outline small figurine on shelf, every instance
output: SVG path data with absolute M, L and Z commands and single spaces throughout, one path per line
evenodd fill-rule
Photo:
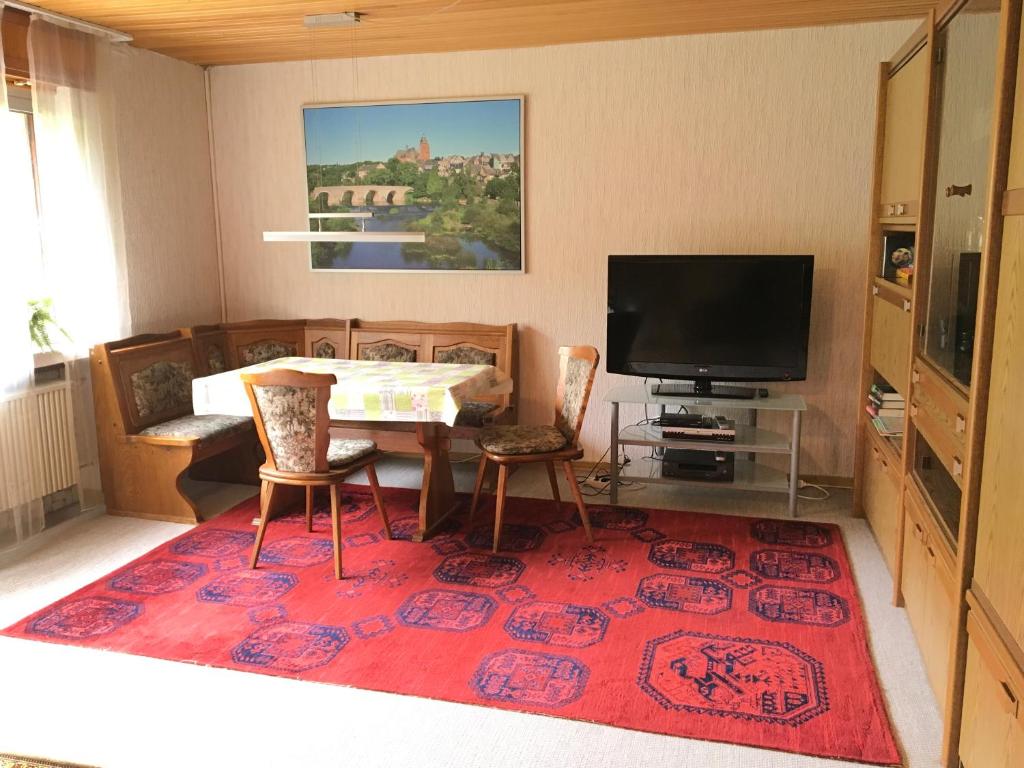
M 897 281 L 908 283 L 911 281 L 914 271 L 914 247 L 902 247 L 893 251 L 890 257 L 891 263 L 896 269 L 896 277 Z

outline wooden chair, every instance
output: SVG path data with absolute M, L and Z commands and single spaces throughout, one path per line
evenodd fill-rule
M 330 492 L 335 574 L 338 579 L 342 578 L 341 536 L 339 513 L 338 484 L 357 471 L 364 469 L 387 536 L 391 539 L 391 529 L 381 496 L 374 465 L 381 455 L 373 440 L 330 439 L 328 405 L 331 386 L 337 381 L 333 374 L 313 374 L 284 369 L 275 369 L 268 372 L 241 376 L 251 404 L 257 431 L 268 460 L 259 470 L 261 482 L 261 514 L 250 566 L 256 568 L 272 505 L 272 497 L 278 485 L 305 487 L 305 510 L 307 531 L 312 531 L 313 488 L 327 486 Z
M 593 542 L 590 520 L 571 463 L 583 457 L 583 450 L 578 447 L 578 440 L 599 359 L 598 350 L 588 346 L 560 347 L 560 375 L 557 389 L 554 426 L 507 425 L 486 427 L 480 431 L 477 442 L 481 455 L 469 516 L 472 522 L 487 470 L 488 461 L 497 464 L 499 468 L 493 543 L 493 552 L 498 551 L 509 469 L 511 465 L 542 462 L 546 464 L 554 500 L 561 502 L 554 465 L 561 463 L 572 492 L 589 542 Z

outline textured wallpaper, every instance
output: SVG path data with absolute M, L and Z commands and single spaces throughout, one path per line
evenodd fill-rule
M 214 142 L 228 318 L 323 316 L 520 324 L 520 419 L 548 423 L 552 416 L 559 344 L 593 344 L 604 352 L 607 255 L 614 253 L 814 253 L 817 259 L 808 381 L 772 387 L 803 394 L 810 400 L 803 441 L 803 474 L 851 476 L 865 289 L 864 283 L 878 62 L 887 59 L 916 25 L 902 22 L 794 30 L 694 36 L 498 51 L 223 67 L 212 70 Z M 312 274 L 304 246 L 262 242 L 263 229 L 304 229 L 306 209 L 301 107 L 302 103 L 504 94 L 526 95 L 525 180 L 527 274 Z M 604 373 L 602 363 L 582 438 L 589 460 L 597 460 L 608 446 L 609 416 L 603 396 L 621 378 Z M 625 420 L 643 417 L 641 408 L 623 408 Z
M 112 59 L 117 125 L 117 147 L 121 178 L 130 308 L 134 333 L 170 330 L 179 326 L 219 321 L 221 309 L 204 75 L 202 68 L 147 51 L 125 47 Z

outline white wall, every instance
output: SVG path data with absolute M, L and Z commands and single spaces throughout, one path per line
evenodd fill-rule
M 124 46 L 113 58 L 112 64 L 118 159 L 120 167 L 129 296 L 133 333 L 156 332 L 189 325 L 219 321 L 221 308 L 204 74 L 197 66 L 144 50 Z
M 609 253 L 815 253 L 817 260 L 808 381 L 774 388 L 806 394 L 812 408 L 805 421 L 804 473 L 851 476 L 864 299 L 863 259 L 866 255 L 878 61 L 888 59 L 915 25 L 899 23 L 680 37 L 509 50 L 317 62 L 305 62 L 219 67 L 212 70 L 214 142 L 228 319 L 322 316 L 520 324 L 520 418 L 535 422 L 550 420 L 557 374 L 556 349 L 560 344 L 593 344 L 604 352 L 606 260 Z M 526 275 L 328 274 L 310 272 L 303 246 L 262 243 L 262 230 L 305 228 L 305 173 L 300 108 L 306 102 L 526 94 Z M 608 412 L 601 398 L 616 378 L 600 372 L 582 439 L 591 459 L 597 459 L 608 445 Z

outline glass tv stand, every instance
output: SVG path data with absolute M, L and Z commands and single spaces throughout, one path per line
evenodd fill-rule
M 796 516 L 799 481 L 799 451 L 802 413 L 808 408 L 802 396 L 789 394 L 741 400 L 700 396 L 652 394 L 650 385 L 638 384 L 613 387 L 603 398 L 611 406 L 610 481 L 610 502 L 618 504 L 618 487 L 621 480 L 692 485 L 729 490 L 745 490 L 787 493 L 789 514 Z M 675 406 L 698 407 L 704 410 L 745 410 L 752 413 L 751 425 L 737 425 L 735 442 L 663 438 L 660 427 L 649 425 L 633 425 L 619 428 L 619 406 L 623 402 L 657 407 L 658 416 Z M 735 453 L 734 477 L 732 481 L 689 480 L 663 475 L 661 462 L 655 459 L 635 461 L 619 470 L 618 457 L 620 445 L 642 446 L 657 449 L 686 449 Z M 788 435 L 757 427 L 757 414 L 764 411 L 789 412 L 791 416 L 791 429 Z M 757 454 L 774 454 L 788 457 L 788 472 L 757 461 Z

